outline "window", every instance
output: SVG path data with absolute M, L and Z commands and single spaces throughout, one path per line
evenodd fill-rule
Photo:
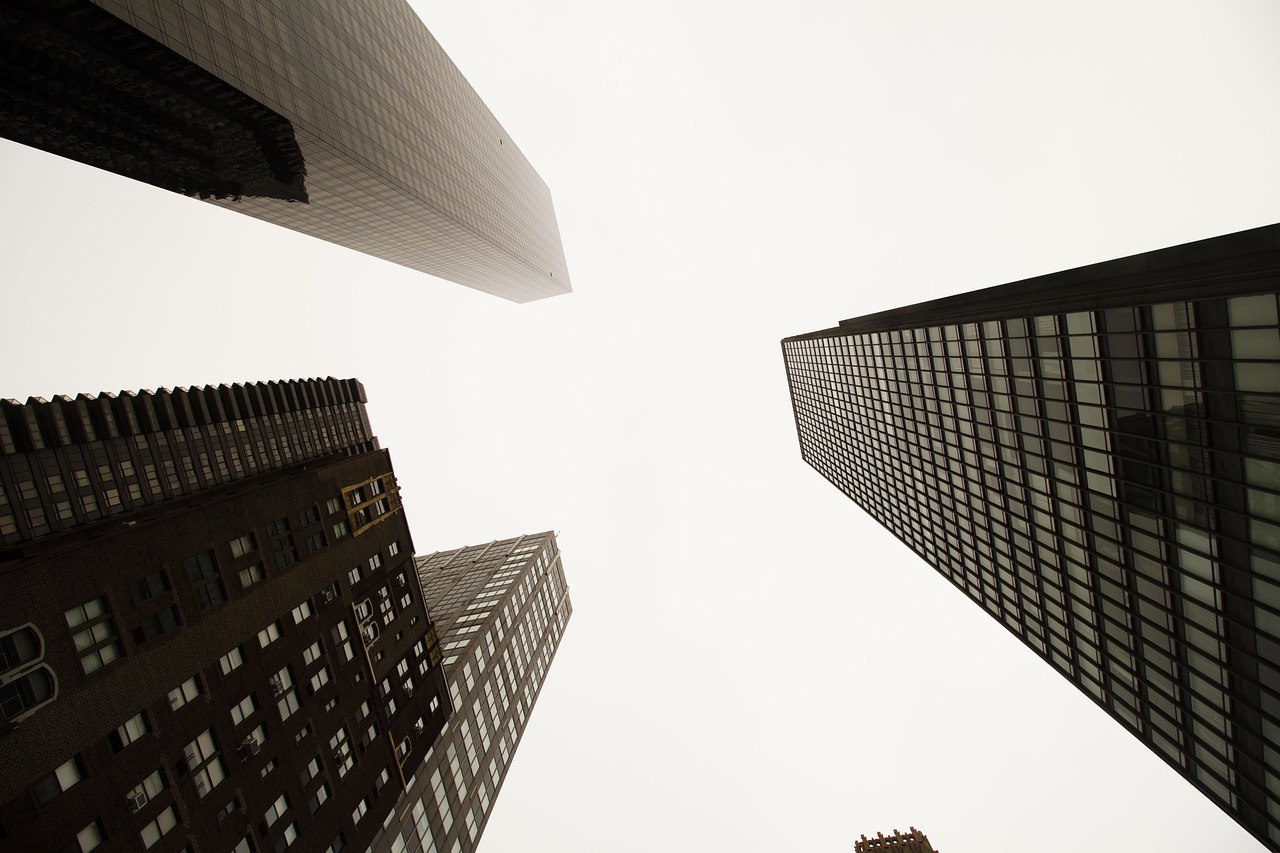
M 202 800 L 225 778 L 225 769 L 219 756 L 215 739 L 211 729 L 207 729 L 184 748 L 184 757 L 198 794 Z
M 171 709 L 176 711 L 201 694 L 201 690 L 197 678 L 193 676 L 174 689 L 169 692 L 167 698 Z
M 248 554 L 256 550 L 256 543 L 254 535 L 251 532 L 230 541 L 230 549 L 234 558 L 239 558 Z
M 357 566 L 348 572 L 347 577 L 349 585 L 353 587 L 363 579 L 363 570 L 361 566 Z
M 177 816 L 173 805 L 165 809 L 153 820 L 144 826 L 139 834 L 146 850 L 150 848 L 162 837 L 177 825 Z
M 335 540 L 341 539 L 349 534 L 349 527 L 347 521 L 343 520 L 333 525 L 332 528 L 333 536 Z
M 246 589 L 256 583 L 263 579 L 262 563 L 255 563 L 239 572 L 239 578 L 242 588 Z
M 319 671 L 312 677 L 310 682 L 313 693 L 317 692 L 330 681 L 330 674 L 327 667 L 321 667 Z
M 315 553 L 325 548 L 327 544 L 323 532 L 318 532 L 308 537 L 307 542 L 308 553 Z
M 147 777 L 126 795 L 132 811 L 137 812 L 168 787 L 164 775 L 160 770 L 156 770 Z
M 319 522 L 319 514 L 314 506 L 301 511 L 298 515 L 300 526 L 304 527 L 315 524 Z
M 281 836 L 276 842 L 274 846 L 275 853 L 282 853 L 296 841 L 298 837 L 297 822 L 291 822 L 285 829 Z
M 73 640 L 84 673 L 88 674 L 121 657 L 121 650 L 113 623 L 104 598 L 101 597 L 64 612 L 65 622 L 73 633 Z
M 78 757 L 74 757 L 31 785 L 30 790 L 31 795 L 37 806 L 42 806 L 46 805 L 85 777 Z
M 277 799 L 266 811 L 264 818 L 268 827 L 272 826 L 289 808 L 289 802 L 286 794 L 281 794 Z
M 272 541 L 272 550 L 275 556 L 275 564 L 279 569 L 290 565 L 297 560 L 297 554 L 290 530 L 290 524 L 288 518 L 283 518 L 278 521 L 270 523 L 267 527 L 267 531 Z
M 286 720 L 301 706 L 289 666 L 285 666 L 276 673 L 271 680 L 272 690 L 278 698 L 277 707 L 282 720 Z
M 369 568 L 371 572 L 376 572 L 381 567 L 383 562 L 380 554 L 373 554 L 368 560 Z
M 327 782 L 321 784 L 315 793 L 309 800 L 309 808 L 312 814 L 315 814 L 324 803 L 329 799 L 331 792 L 329 785 Z
M 139 713 L 127 721 L 108 736 L 108 741 L 113 751 L 118 753 L 139 739 L 150 731 L 146 718 L 143 713 Z
M 357 803 L 356 807 L 352 813 L 352 821 L 357 824 L 368 811 L 368 797 L 362 797 Z
M 354 766 L 348 731 L 345 726 L 341 726 L 330 741 L 330 747 L 332 751 L 332 756 L 341 778 Z
M 198 611 L 203 612 L 216 606 L 226 600 L 225 591 L 212 550 L 209 550 L 183 560 L 183 566 L 194 596 Z
M 399 553 L 400 549 L 400 545 L 398 540 L 393 542 L 392 542 L 388 548 L 388 552 L 390 556 L 395 556 Z
M 74 842 L 66 847 L 63 851 L 78 849 L 83 853 L 88 853 L 100 846 L 106 837 L 100 820 L 95 819 L 77 834 Z
M 304 661 L 308 666 L 320 658 L 323 654 L 320 642 L 316 641 L 304 651 Z
M 326 504 L 326 507 L 329 514 L 335 514 L 343 510 L 343 504 L 341 498 L 329 498 Z
M 281 637 L 281 632 L 280 625 L 277 620 L 258 632 L 257 638 L 261 648 L 265 649 L 272 643 Z
M 156 571 L 139 580 L 133 581 L 130 586 L 132 600 L 135 605 L 140 604 L 157 596 L 170 589 L 164 571 Z
M 300 774 L 300 783 L 305 787 L 321 773 L 321 765 L 318 757 L 311 760 Z
M 232 708 L 230 714 L 234 725 L 238 725 L 259 709 L 254 693 L 250 693 L 241 700 L 236 706 Z
M 310 602 L 304 601 L 292 610 L 292 614 L 295 624 L 299 624 L 314 613 Z
M 0 686 L 0 712 L 5 720 L 15 721 L 25 716 L 52 699 L 55 693 L 55 683 L 50 669 L 43 665 Z
M 177 609 L 173 606 L 167 606 L 150 616 L 143 619 L 140 625 L 134 629 L 134 638 L 137 643 L 141 644 L 170 631 L 179 626 L 180 622 Z
M 240 647 L 236 647 L 224 655 L 219 660 L 219 669 L 222 675 L 226 676 L 244 663 L 244 658 Z
M 233 848 L 232 853 L 253 853 L 254 848 L 253 847 L 250 835 L 247 835 Z

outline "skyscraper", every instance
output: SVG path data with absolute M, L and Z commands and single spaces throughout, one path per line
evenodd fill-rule
M 413 545 L 389 456 L 370 433 L 360 383 L 333 379 L 78 398 L 3 404 L 0 462 L 5 531 L 0 626 L 0 840 L 22 850 L 142 849 L 177 852 L 193 837 L 208 849 L 238 851 L 365 848 L 403 793 L 405 781 L 443 727 L 450 709 L 439 652 L 411 560 Z
M 248 6 L 233 0 L 187 3 L 146 0 L 17 0 L 0 10 L 0 133 L 10 139 L 188 195 L 520 303 L 569 292 L 570 283 L 549 191 L 514 142 L 404 0 L 278 2 Z
M 1280 361 L 1277 296 L 1280 273 L 1280 226 L 1269 226 L 845 321 L 837 327 L 785 339 L 782 346 L 803 458 L 1271 849 L 1280 850 Z
M 408 795 L 398 811 L 398 822 L 388 823 L 371 848 L 378 853 L 468 853 L 476 848 L 572 611 L 555 535 L 545 532 L 416 558 L 419 578 L 438 633 L 453 715 L 408 784 Z
M 923 833 L 911 826 L 909 833 L 904 835 L 895 829 L 891 837 L 878 832 L 876 837 L 872 838 L 862 835 L 860 840 L 855 842 L 855 853 L 878 853 L 882 851 L 889 853 L 937 853 Z

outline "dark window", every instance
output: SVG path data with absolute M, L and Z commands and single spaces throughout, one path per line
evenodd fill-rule
M 157 596 L 169 589 L 168 583 L 163 571 L 158 571 L 130 584 L 133 603 L 137 605 Z
M 30 788 L 31 795 L 37 806 L 44 806 L 82 779 L 84 775 L 78 758 L 73 757 L 50 773 L 33 783 Z
M 180 626 L 180 622 L 176 608 L 169 605 L 155 614 L 143 620 L 140 626 L 135 629 L 134 633 L 135 641 L 140 644 Z
M 301 526 L 305 527 L 319 522 L 319 515 L 316 507 L 310 507 L 299 513 L 299 521 Z
M 48 700 L 53 694 L 54 685 L 52 677 L 46 669 L 42 667 L 0 687 L 0 713 L 6 719 L 12 719 L 26 711 L 35 707 Z
M 35 659 L 40 655 L 41 645 L 38 635 L 31 628 L 24 628 L 0 638 L 0 673 L 6 672 L 15 668 L 22 664 Z
M 287 517 L 267 525 L 267 531 L 272 540 L 272 549 L 275 556 L 275 563 L 278 568 L 287 567 L 297 560 L 297 552 L 291 535 L 289 522 Z
M 323 533 L 315 533 L 307 539 L 308 553 L 314 553 L 323 549 L 326 547 L 325 537 Z
M 212 549 L 183 560 L 184 568 L 196 601 L 197 609 L 203 612 L 221 603 L 226 600 L 225 588 L 220 577 Z

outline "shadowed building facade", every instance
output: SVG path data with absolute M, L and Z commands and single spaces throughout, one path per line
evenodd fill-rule
M 0 12 L 0 133 L 10 139 L 184 194 L 520 303 L 571 291 L 550 192 L 528 161 L 404 0 L 239 2 L 172 3 L 164 0 L 15 0 Z
M 380 853 L 470 853 L 476 849 L 572 611 L 555 535 L 545 532 L 415 558 L 420 580 L 438 634 L 453 714 L 408 784 L 408 795 L 397 810 L 398 820 L 387 824 L 371 849 Z
M 844 321 L 839 327 L 786 338 L 782 347 L 803 458 L 1271 849 L 1280 851 L 1280 362 L 1277 292 L 1280 287 L 1280 226 L 1270 226 Z
M 403 793 L 405 783 L 450 713 L 443 670 L 411 558 L 412 541 L 388 454 L 369 431 L 362 386 L 354 380 L 314 380 L 4 404 L 0 464 L 9 522 L 0 560 L 0 766 L 0 845 L 23 850 L 190 850 L 194 838 L 203 850 L 364 849 Z

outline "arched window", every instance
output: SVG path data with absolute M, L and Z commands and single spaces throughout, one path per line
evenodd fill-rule
M 40 706 L 51 700 L 56 695 L 56 682 L 51 671 L 47 666 L 41 666 L 22 676 L 0 686 L 0 713 L 6 721 L 15 722 Z
M 43 648 L 40 636 L 32 626 L 25 626 L 0 637 L 0 676 L 42 656 Z

